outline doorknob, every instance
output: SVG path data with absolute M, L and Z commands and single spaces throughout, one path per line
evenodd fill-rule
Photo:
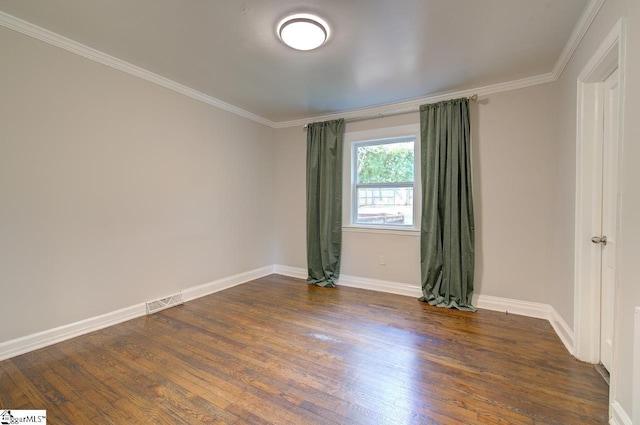
M 595 236 L 591 238 L 591 241 L 595 244 L 601 244 L 604 246 L 606 246 L 607 242 L 607 238 L 606 236 L 598 237 L 600 236 Z

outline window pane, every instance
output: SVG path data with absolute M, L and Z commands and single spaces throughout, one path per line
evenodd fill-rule
M 412 182 L 414 179 L 414 141 L 404 142 L 388 143 L 373 145 L 365 145 L 357 146 L 356 150 L 357 160 L 357 170 L 356 183 L 383 183 Z
M 413 187 L 374 186 L 356 187 L 357 205 L 356 203 L 357 213 L 356 222 L 360 224 L 383 225 L 413 225 Z

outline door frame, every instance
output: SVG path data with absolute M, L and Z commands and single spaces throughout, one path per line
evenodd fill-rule
M 601 246 L 590 242 L 594 228 L 601 226 L 602 160 L 603 132 L 603 98 L 602 89 L 603 81 L 617 68 L 619 72 L 619 88 L 618 177 L 618 206 L 620 205 L 621 163 L 622 157 L 621 152 L 623 136 L 625 48 L 625 21 L 622 17 L 609 33 L 578 76 L 577 85 L 576 174 L 575 214 L 574 311 L 574 354 L 578 359 L 596 364 L 600 359 L 600 267 Z M 613 360 L 611 373 L 611 401 L 615 400 L 614 395 L 616 373 L 618 336 L 617 313 L 614 307 Z M 617 220 L 616 241 L 620 232 L 620 221 Z M 614 284 L 614 301 L 617 297 L 617 280 Z
M 601 245 L 601 266 L 600 345 L 600 363 L 608 370 L 612 370 L 614 318 L 616 262 L 618 226 L 617 226 L 620 189 L 618 170 L 620 163 L 618 156 L 620 124 L 618 120 L 619 97 L 620 93 L 618 67 L 613 72 L 602 84 L 604 118 L 602 159 L 602 219 L 600 232 L 595 231 L 594 236 L 606 235 L 608 241 Z

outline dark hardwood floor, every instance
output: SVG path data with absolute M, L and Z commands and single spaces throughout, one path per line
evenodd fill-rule
M 474 424 L 607 424 L 608 387 L 592 365 L 579 362 L 568 353 L 547 321 L 482 310 L 472 313 L 434 308 L 409 297 L 343 287 L 332 289 L 309 286 L 302 280 L 272 275 L 170 309 L 0 362 L 0 408 L 47 410 L 48 424 Z

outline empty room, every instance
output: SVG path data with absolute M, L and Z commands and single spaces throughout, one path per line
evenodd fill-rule
M 640 424 L 640 70 L 640 0 L 2 0 L 0 12 L 0 423 L 62 424 Z

